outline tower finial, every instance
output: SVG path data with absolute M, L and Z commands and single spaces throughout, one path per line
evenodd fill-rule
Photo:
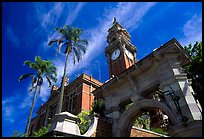
M 114 17 L 113 25 L 116 21 L 116 17 Z

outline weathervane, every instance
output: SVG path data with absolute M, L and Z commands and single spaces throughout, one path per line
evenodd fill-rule
M 116 21 L 116 17 L 114 17 L 113 25 Z

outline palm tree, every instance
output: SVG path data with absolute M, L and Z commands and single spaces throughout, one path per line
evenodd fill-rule
M 60 99 L 58 105 L 57 114 L 61 113 L 63 100 L 64 92 L 64 85 L 66 74 L 66 70 L 68 63 L 68 57 L 71 53 L 73 57 L 74 66 L 77 59 L 78 63 L 82 58 L 82 51 L 85 55 L 86 51 L 86 47 L 85 46 L 89 45 L 88 44 L 87 40 L 80 39 L 80 35 L 82 34 L 82 30 L 76 27 L 68 26 L 66 25 L 62 28 L 60 28 L 58 27 L 54 29 L 60 34 L 60 38 L 51 40 L 48 44 L 49 45 L 53 45 L 51 44 L 55 43 L 58 45 L 58 49 L 57 53 L 60 53 L 62 46 L 65 46 L 65 50 L 64 53 L 66 56 L 65 64 L 64 69 L 63 77 L 61 86 Z
M 26 131 L 25 129 L 26 138 L 28 135 L 28 131 L 30 124 L 35 101 L 36 99 L 36 94 L 38 90 L 38 94 L 40 94 L 41 88 L 41 86 L 43 82 L 43 78 L 46 78 L 49 84 L 49 88 L 52 84 L 52 81 L 56 82 L 57 80 L 56 75 L 57 77 L 56 68 L 56 67 L 52 65 L 52 61 L 42 60 L 40 56 L 36 56 L 35 58 L 35 62 L 34 62 L 27 60 L 24 63 L 24 65 L 26 65 L 30 67 L 32 69 L 36 70 L 36 73 L 30 73 L 24 74 L 19 77 L 19 82 L 23 79 L 30 77 L 32 77 L 32 84 L 30 90 L 29 88 L 29 92 L 30 92 L 34 91 L 34 95 L 31 106 L 27 122 L 26 127 Z

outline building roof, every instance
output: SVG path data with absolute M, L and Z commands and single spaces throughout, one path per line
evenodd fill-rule
M 66 85 L 65 90 L 69 90 L 74 88 L 72 87 L 75 87 L 83 83 L 91 84 L 95 87 L 97 88 L 103 85 L 103 83 L 93 78 L 93 77 L 83 73 L 74 80 L 67 86 Z M 47 106 L 49 102 L 54 100 L 55 102 L 58 98 L 60 93 L 60 89 L 62 88 L 58 88 L 58 91 L 57 89 L 55 94 L 54 92 L 52 95 L 51 94 L 48 100 L 43 104 L 42 104 L 36 113 L 38 114 Z
M 113 77 L 108 80 L 100 87 L 93 91 L 93 94 L 96 95 L 100 92 L 107 87 L 111 86 L 113 84 L 118 80 L 122 78 L 128 74 L 132 72 L 140 71 L 141 73 L 141 69 L 143 69 L 147 68 L 153 64 L 153 60 L 161 60 L 164 55 L 166 55 L 176 53 L 178 54 L 181 61 L 182 61 L 181 65 L 184 66 L 190 63 L 191 59 L 190 57 L 184 49 L 180 44 L 174 37 L 173 39 L 172 39 L 164 44 L 165 45 L 162 45 L 158 48 L 154 50 L 149 54 L 127 69 L 122 72 L 122 73 L 117 76 Z

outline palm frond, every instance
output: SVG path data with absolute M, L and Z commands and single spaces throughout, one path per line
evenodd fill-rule
M 20 76 L 18 80 L 19 80 L 19 82 L 23 79 L 33 76 L 33 74 L 31 73 L 27 73 L 29 74 L 24 74 Z
M 33 87 L 37 80 L 36 75 L 34 75 L 32 79 L 32 87 Z
M 40 76 L 38 78 L 37 85 L 40 86 L 41 86 L 43 82 L 43 78 Z
M 66 35 L 66 31 L 62 28 L 57 27 L 57 28 L 54 29 L 63 36 L 65 37 Z
M 72 52 L 73 58 L 73 63 L 75 66 L 76 60 L 77 59 L 75 54 L 73 53 Z
M 58 47 L 58 51 L 56 52 L 60 53 L 62 46 L 66 43 L 64 42 L 62 43 L 60 43 Z
M 50 40 L 48 44 L 49 46 L 58 41 L 56 40 L 58 39 L 53 39 L 55 40 Z
M 37 86 L 32 86 L 29 90 L 29 94 L 38 86 L 36 85 Z
M 69 45 L 68 44 L 64 52 L 64 53 L 69 55 L 71 53 L 72 49 L 73 48 Z
M 22 64 L 24 65 L 28 65 L 29 67 L 32 62 L 33 64 L 33 62 L 29 60 L 27 60 Z
M 51 87 L 52 83 L 48 77 L 46 75 L 46 78 L 49 84 L 49 87 Z
M 25 65 L 26 65 L 33 69 L 37 69 L 36 70 L 39 68 L 37 64 L 31 61 L 27 60 L 22 64 Z
M 78 44 L 75 46 L 78 48 L 85 54 L 87 49 L 86 48 L 84 45 Z
M 38 90 L 38 95 L 40 95 L 41 89 L 41 85 L 37 86 L 39 87 Z
M 78 40 L 78 43 L 86 46 L 88 45 L 88 41 L 86 40 Z
M 41 65 L 43 61 L 41 57 L 40 56 L 36 56 L 35 59 L 35 63 L 40 66 Z
M 57 71 L 56 73 L 57 68 L 54 66 L 49 66 L 47 69 L 46 67 L 45 76 L 50 76 L 51 75 L 57 77 Z
M 78 62 L 81 60 L 81 53 L 79 49 L 77 50 L 74 46 L 73 49 L 73 55 L 75 55 Z
M 56 83 L 57 81 L 57 77 L 52 75 L 53 74 L 50 74 L 45 76 L 47 77 L 51 80 L 49 81 L 52 81 Z

